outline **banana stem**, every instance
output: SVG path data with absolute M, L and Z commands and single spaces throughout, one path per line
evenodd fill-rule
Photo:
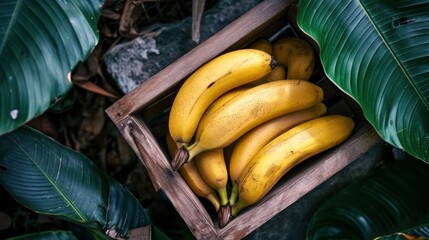
M 229 221 L 231 216 L 230 212 L 231 210 L 231 206 L 229 205 L 225 205 L 227 206 L 222 206 L 220 207 L 220 211 L 218 212 L 219 226 L 221 228 L 223 228 Z
M 239 212 L 243 209 L 249 205 L 245 203 L 241 201 L 240 202 L 240 198 L 231 208 L 231 215 L 232 217 L 236 217 Z
M 197 143 L 199 142 L 195 142 L 195 143 L 187 147 L 186 148 L 186 149 L 188 153 L 188 157 L 187 161 L 188 161 L 192 160 L 195 156 L 204 151 L 209 149 L 203 149 L 200 144 Z
M 171 165 L 174 171 L 177 171 L 184 163 L 188 161 L 189 157 L 189 154 L 185 146 L 181 146 L 180 148 L 176 150 L 174 157 L 171 163 Z
M 228 199 L 226 186 L 217 190 L 218 193 L 220 198 L 221 206 L 226 206 L 228 203 Z
M 231 206 L 235 204 L 238 198 L 238 186 L 237 182 L 234 181 L 232 185 L 231 192 L 231 194 L 229 198 L 229 203 Z
M 205 150 L 196 142 L 196 143 L 193 144 L 189 146 L 185 145 L 182 145 L 175 153 L 175 155 L 171 163 L 171 165 L 174 171 L 177 171 L 183 164 L 192 160 L 196 155 Z

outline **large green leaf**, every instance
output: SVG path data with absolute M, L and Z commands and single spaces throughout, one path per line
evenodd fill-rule
M 150 220 L 145 210 L 133 195 L 121 185 L 96 167 L 94 163 L 82 154 L 66 147 L 39 132 L 24 125 L 17 129 L 0 137 L 0 183 L 21 204 L 37 212 L 89 226 L 94 223 L 98 223 L 103 232 L 117 233 L 122 237 L 131 229 L 150 224 Z
M 0 0 L 0 135 L 12 130 L 45 111 L 59 98 L 67 92 L 71 86 L 67 76 L 79 61 L 84 60 L 94 47 L 98 40 L 97 22 L 100 14 L 100 10 L 103 0 Z
M 385 141 L 397 147 L 422 160 L 429 161 L 429 2 L 425 0 L 397 0 L 393 1 L 381 0 L 352 0 L 348 1 L 326 0 L 301 0 L 297 20 L 301 29 L 315 39 L 320 47 L 320 57 L 327 76 L 343 90 L 353 97 L 361 106 L 366 117 Z
M 47 240 L 45 239 L 54 240 L 77 240 L 76 236 L 71 232 L 69 231 L 43 231 L 45 232 L 41 232 L 35 233 L 22 235 L 17 237 L 7 238 L 7 240 Z
M 353 183 L 348 186 L 333 196 L 320 206 L 311 219 L 307 229 L 307 235 L 308 239 L 373 239 L 378 236 L 388 236 L 399 232 L 411 234 L 428 234 L 427 229 L 419 230 L 420 227 L 429 224 L 429 165 L 423 161 L 413 158 L 409 158 L 391 164 L 374 175 Z

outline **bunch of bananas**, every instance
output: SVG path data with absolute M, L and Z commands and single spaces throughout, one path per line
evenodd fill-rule
M 339 115 L 326 115 L 327 109 L 323 102 L 323 89 L 308 81 L 313 73 L 314 63 L 314 53 L 312 47 L 304 40 L 292 37 L 280 39 L 271 44 L 268 40 L 260 39 L 247 48 L 228 52 L 210 61 L 195 71 L 184 83 L 179 90 L 172 105 L 169 117 L 169 134 L 167 134 L 167 145 L 173 159 L 171 163 L 173 170 L 178 170 L 190 187 L 198 196 L 206 198 L 211 202 L 218 213 L 220 227 L 226 225 L 230 217 L 234 217 L 243 209 L 255 203 L 265 196 L 284 175 L 297 164 L 321 152 L 338 145 L 350 136 L 354 127 L 353 119 Z

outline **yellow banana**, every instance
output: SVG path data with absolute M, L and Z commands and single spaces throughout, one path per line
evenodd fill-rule
M 221 106 L 229 100 L 239 94 L 249 89 L 249 87 L 240 86 L 240 87 L 235 88 L 225 93 L 215 100 L 207 109 L 204 113 L 203 116 L 209 114 L 216 109 Z
M 275 78 L 275 80 L 286 79 L 285 71 L 283 66 L 276 66 L 270 73 L 255 81 L 246 84 L 245 86 L 252 87 L 266 83 L 266 82 L 271 80 L 272 82 Z M 258 49 L 272 55 L 273 54 L 273 50 L 271 44 L 271 42 L 264 38 L 259 38 L 251 44 L 250 44 L 249 48 L 256 49 Z M 283 76 L 281 75 L 281 71 L 279 71 L 278 67 L 283 68 Z
M 272 50 L 274 58 L 277 61 L 278 65 L 281 65 L 287 68 L 287 79 L 292 79 L 309 80 L 314 70 L 315 58 L 314 52 L 310 44 L 304 40 L 299 38 L 293 37 L 287 37 L 276 40 L 272 45 Z
M 202 152 L 195 157 L 195 162 L 198 170 L 201 176 L 205 183 L 211 187 L 216 190 L 220 198 L 220 202 L 221 206 L 226 206 L 228 202 L 227 186 L 228 182 L 228 172 L 224 157 L 224 153 L 222 148 L 214 149 Z
M 248 48 L 261 50 L 271 55 L 272 55 L 272 47 L 271 42 L 267 39 L 263 38 L 259 38 L 250 45 Z M 246 84 L 245 86 L 253 87 L 267 82 L 269 79 L 273 78 L 277 78 L 278 80 L 287 78 L 284 76 L 279 76 L 278 71 L 273 75 L 272 73 L 276 70 L 277 66 L 272 70 L 272 72 L 257 80 Z
M 241 49 L 223 54 L 213 59 L 195 71 L 184 83 L 180 88 L 173 102 L 169 117 L 169 131 L 175 142 L 181 144 L 189 143 L 192 139 L 201 117 L 210 104 L 221 95 L 229 90 L 260 78 L 269 73 L 275 66 L 275 62 L 272 56 L 260 50 L 252 49 Z
M 215 190 L 206 183 L 204 181 L 200 174 L 194 161 L 182 165 L 179 170 L 180 174 L 181 174 L 185 181 L 191 189 L 197 196 L 207 199 L 214 207 L 217 213 L 220 209 L 220 200 Z M 177 148 L 177 145 L 169 133 L 167 133 L 166 140 L 167 148 L 169 153 L 171 157 L 174 157 L 175 152 Z
M 241 87 L 235 88 L 225 93 L 215 100 L 207 109 L 204 113 L 203 116 L 209 114 L 213 111 L 220 107 L 232 98 L 243 92 L 244 92 L 249 89 L 250 89 L 250 87 L 242 86 Z
M 227 166 L 225 160 L 223 148 L 219 148 L 203 152 L 196 156 L 196 165 L 199 172 L 201 176 L 205 183 L 211 187 L 216 190 L 220 198 L 220 202 L 221 206 L 225 206 L 228 202 L 227 186 L 228 180 L 228 171 Z M 230 99 L 239 94 L 247 90 L 249 88 L 239 87 L 227 92 L 213 102 L 208 108 L 204 114 L 208 114 L 216 109 L 221 106 Z
M 305 109 L 323 100 L 323 90 L 319 86 L 307 81 L 293 80 L 279 80 L 260 85 L 252 88 L 236 96 L 209 114 L 206 114 L 201 120 L 196 133 L 194 142 L 187 146 L 183 146 L 179 148 L 172 162 L 173 169 L 177 169 L 184 163 L 191 160 L 199 153 L 210 149 L 221 148 L 225 147 L 233 142 L 249 130 L 264 122 L 287 113 Z
M 292 168 L 303 161 L 313 156 L 337 145 L 341 143 L 349 137 L 354 128 L 354 122 L 351 118 L 339 115 L 329 115 L 320 117 L 304 122 L 280 135 L 271 141 L 266 145 L 252 158 L 243 171 L 239 180 L 239 194 L 238 201 L 231 207 L 231 215 L 234 217 L 243 209 L 255 203 L 265 196 L 280 179 Z
M 260 38 L 258 39 L 249 45 L 249 48 L 252 49 L 256 49 L 261 50 L 271 55 L 272 53 L 272 47 L 271 43 L 268 39 L 262 38 Z
M 271 73 L 268 74 L 261 78 L 255 81 L 250 82 L 244 85 L 246 87 L 252 87 L 260 85 L 267 82 L 268 79 Z
M 284 67 L 280 65 L 277 65 L 272 71 L 272 72 L 267 75 L 267 82 L 272 81 L 280 80 L 285 79 L 286 79 L 286 72 Z
M 253 87 L 267 82 L 286 79 L 285 70 L 285 69 L 283 66 L 277 65 L 270 73 L 259 79 L 255 81 L 248 83 L 243 86 L 247 87 Z
M 246 165 L 255 154 L 265 145 L 270 141 L 287 130 L 299 124 L 323 115 L 328 111 L 326 107 L 323 103 L 319 103 L 306 109 L 286 114 L 266 122 L 252 129 L 237 140 L 234 144 L 229 164 L 229 175 L 232 186 L 229 201 L 231 205 L 235 204 L 238 196 L 238 182 L 241 174 Z

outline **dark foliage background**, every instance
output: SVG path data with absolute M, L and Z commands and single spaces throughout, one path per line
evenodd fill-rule
M 129 189 L 150 213 L 153 223 L 165 233 L 174 238 L 185 238 L 191 234 L 176 212 L 174 208 L 160 192 L 155 192 L 145 169 L 112 122 L 105 113 L 105 109 L 122 96 L 120 92 L 108 77 L 103 67 L 103 55 L 111 48 L 123 40 L 137 37 L 152 32 L 143 29 L 153 23 L 165 23 L 182 19 L 192 15 L 192 0 L 105 0 L 98 26 L 100 37 L 99 43 L 86 61 L 78 65 L 72 75 L 73 88 L 67 95 L 51 109 L 27 124 L 65 145 L 82 153 L 95 162 L 97 166 Z M 24 207 L 18 203 L 0 185 L 0 239 L 47 230 L 71 230 L 77 233 L 81 232 L 79 227 L 63 221 L 38 214 Z M 206 0 L 205 9 L 210 8 L 217 1 L 213 0 Z

